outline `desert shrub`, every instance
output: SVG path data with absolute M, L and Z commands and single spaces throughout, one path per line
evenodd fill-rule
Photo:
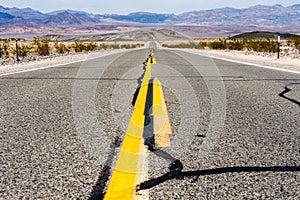
M 184 42 L 177 44 L 169 44 L 171 45 L 166 44 L 162 44 L 163 47 L 172 48 L 184 48 L 199 49 L 203 49 L 203 47 L 200 43 L 196 43 L 192 41 L 188 42 Z
M 243 50 L 245 46 L 243 42 L 243 41 L 238 40 L 234 39 L 233 41 L 230 41 L 226 43 L 226 49 L 233 50 Z
M 4 53 L 4 51 L 1 43 L 0 46 L 0 59 L 1 59 Z
M 300 38 L 296 37 L 293 37 L 292 40 L 292 42 L 296 49 L 298 49 L 300 52 Z
M 141 47 L 141 44 L 121 44 L 119 48 L 124 49 L 128 49 L 137 48 Z
M 108 45 L 103 43 L 101 43 L 98 48 L 104 50 L 108 49 Z
M 41 56 L 46 56 L 50 54 L 50 47 L 49 45 L 50 39 L 46 38 L 43 38 L 42 40 L 38 37 L 34 37 L 34 42 L 32 43 L 36 46 L 36 50 L 35 48 L 37 54 Z
M 121 44 L 120 47 L 122 49 L 129 49 L 133 47 L 129 44 Z
M 10 54 L 9 40 L 2 40 L 4 41 L 0 43 L 0 58 L 9 58 Z
M 288 46 L 292 46 L 293 44 L 293 40 L 288 40 L 287 43 Z
M 136 44 L 129 44 L 127 45 L 128 49 L 137 48 L 138 45 Z
M 10 54 L 9 40 L 8 39 L 4 39 L 2 43 L 0 43 L 0 58 L 9 58 Z
M 71 46 L 74 48 L 75 52 L 83 52 L 85 49 L 85 45 L 83 44 L 84 43 L 77 40 L 75 40 L 74 44 Z
M 278 52 L 278 42 L 277 41 L 268 39 L 266 42 L 267 42 L 267 51 L 270 52 L 274 52 L 272 53 Z
M 208 46 L 208 42 L 206 42 L 200 41 L 199 43 L 199 47 L 200 46 L 204 48 Z
M 274 52 L 272 53 L 278 52 L 278 47 L 277 41 L 271 40 L 268 37 L 267 40 L 248 40 L 246 44 L 246 48 L 249 50 L 251 50 L 259 52 Z
M 89 42 L 91 43 L 87 43 L 85 46 L 85 50 L 88 51 L 93 51 L 97 48 L 97 44 L 95 43 Z
M 224 39 L 219 39 L 218 41 L 214 41 L 209 43 L 208 46 L 209 47 L 212 49 L 220 49 L 222 50 L 227 49 L 227 41 Z
M 55 42 L 54 46 L 56 50 L 57 53 L 62 54 L 69 53 L 70 51 L 70 50 L 65 44 L 61 43 Z
M 26 57 L 29 53 L 32 47 L 25 45 L 20 45 L 18 48 L 18 53 L 20 57 Z
M 163 47 L 174 48 L 191 48 L 202 49 L 205 47 L 209 47 L 210 49 L 223 50 L 227 49 L 230 50 L 241 50 L 246 49 L 261 52 L 277 52 L 278 50 L 277 45 L 277 41 L 273 40 L 270 40 L 269 38 L 265 40 L 257 40 L 249 39 L 237 40 L 235 39 L 231 40 L 221 39 L 210 42 L 199 42 L 198 44 L 193 42 L 176 44 L 170 45 L 166 44 L 162 44 Z M 298 46 L 300 49 L 300 41 L 299 39 L 298 43 L 296 42 L 299 46 Z
M 12 40 L 10 39 L 4 38 L 0 38 L 0 42 L 10 42 Z
M 259 52 L 277 52 L 278 50 L 277 45 L 277 41 L 271 40 L 268 38 L 265 40 L 251 40 L 253 39 L 246 40 L 248 39 L 238 40 L 235 39 L 231 40 L 220 39 L 217 41 L 215 41 L 208 43 L 208 47 L 209 47 L 212 49 L 220 49 L 239 50 L 248 49 L 246 50 L 251 50 Z
M 144 45 L 142 44 L 117 44 L 116 42 L 112 44 L 108 44 L 102 43 L 95 48 L 98 49 L 103 50 L 110 49 L 127 49 L 138 48 Z
M 75 52 L 81 52 L 86 51 L 90 52 L 88 51 L 93 51 L 97 49 L 99 49 L 98 45 L 95 43 L 90 42 L 85 44 L 86 43 L 80 42 L 82 41 L 75 40 L 74 44 L 71 46 L 74 48 Z
M 110 45 L 109 48 L 112 49 L 120 49 L 121 46 L 115 42 L 115 43 Z

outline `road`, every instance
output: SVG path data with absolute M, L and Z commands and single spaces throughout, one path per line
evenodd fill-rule
M 147 166 L 142 173 L 145 177 L 138 187 L 137 195 L 141 195 L 142 199 L 300 199 L 300 111 L 300 75 L 221 60 L 177 50 L 156 49 L 154 55 L 157 63 L 152 65 L 152 76 L 161 81 L 172 130 L 170 146 L 159 148 L 182 163 L 183 171 L 171 172 L 170 160 L 166 159 L 154 152 L 145 152 Z M 57 67 L 4 76 L 0 76 L 0 90 L 1 180 L 0 199 L 100 199 L 104 197 L 132 111 L 133 100 L 144 73 L 144 63 L 149 54 L 149 48 L 118 53 L 85 61 Z

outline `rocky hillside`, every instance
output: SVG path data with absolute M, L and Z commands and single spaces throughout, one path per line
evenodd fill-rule
M 295 34 L 282 33 L 274 32 L 260 31 L 256 31 L 254 32 L 249 32 L 241 34 L 236 35 L 232 37 L 229 38 L 234 39 L 258 39 L 258 40 L 262 39 L 266 39 L 268 38 L 273 40 L 277 40 L 278 36 L 280 36 L 282 40 L 290 40 L 296 38 L 300 39 L 300 36 Z
M 53 41 L 66 42 L 78 40 L 81 41 L 87 41 L 91 42 L 102 41 L 149 41 L 153 40 L 158 41 L 163 41 L 184 40 L 188 40 L 190 39 L 174 31 L 165 29 L 140 29 L 138 30 L 130 31 L 118 33 L 101 34 L 93 35 L 83 35 L 79 36 L 69 35 L 46 35 L 45 37 L 49 38 Z

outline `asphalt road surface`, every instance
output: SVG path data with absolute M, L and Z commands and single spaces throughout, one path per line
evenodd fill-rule
M 147 152 L 146 180 L 139 184 L 137 194 L 146 199 L 300 199 L 300 75 L 291 73 L 267 69 L 220 60 L 176 50 L 156 49 L 155 54 L 157 64 L 152 66 L 152 76 L 158 78 L 162 84 L 172 130 L 170 146 L 160 149 L 180 161 L 183 166 L 183 171 L 170 172 L 170 161 L 152 152 Z M 144 63 L 149 54 L 149 48 L 118 53 L 78 63 L 0 77 L 0 160 L 1 164 L 0 185 L 0 199 L 100 199 L 104 196 L 132 110 L 132 102 L 144 71 Z

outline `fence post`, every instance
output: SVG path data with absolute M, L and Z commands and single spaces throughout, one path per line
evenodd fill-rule
M 278 60 L 280 57 L 280 34 L 278 37 Z
M 18 39 L 16 37 L 16 58 L 17 62 L 21 61 L 19 60 L 18 47 Z

